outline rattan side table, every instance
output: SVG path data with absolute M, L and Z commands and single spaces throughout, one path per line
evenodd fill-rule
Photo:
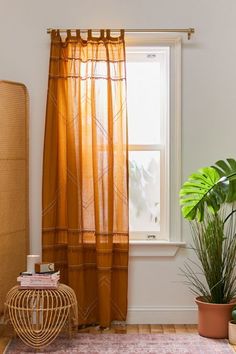
M 18 335 L 25 344 L 35 349 L 41 348 L 47 346 L 55 339 L 62 329 L 63 327 L 67 326 L 69 335 L 71 335 L 73 326 L 77 326 L 78 316 L 77 301 L 76 296 L 72 288 L 60 283 L 57 289 L 19 289 L 19 286 L 14 286 L 8 293 L 6 297 L 5 308 L 5 313 L 4 317 L 6 322 L 8 321 L 12 324 L 16 334 Z

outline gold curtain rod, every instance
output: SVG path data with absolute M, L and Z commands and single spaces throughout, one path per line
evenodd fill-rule
M 195 29 L 193 28 L 187 28 L 183 29 L 124 29 L 125 33 L 156 33 L 160 32 L 167 33 L 171 32 L 180 33 L 187 33 L 188 39 L 189 41 L 190 39 L 192 34 L 195 33 Z M 54 30 L 59 30 L 61 33 L 66 32 L 67 32 L 68 29 L 56 29 Z M 121 30 L 119 29 L 111 29 L 111 32 L 118 32 Z M 50 28 L 48 28 L 47 31 L 47 33 L 51 33 L 54 29 Z M 85 33 L 89 30 L 85 29 L 80 29 L 81 32 L 85 32 Z M 99 29 L 92 29 L 93 32 L 98 32 L 101 30 Z M 70 31 L 76 31 L 76 29 L 70 29 Z

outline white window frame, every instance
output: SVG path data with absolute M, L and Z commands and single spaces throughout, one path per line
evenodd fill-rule
M 161 209 L 160 228 L 161 232 L 150 230 L 148 232 L 140 230 L 141 231 L 134 231 L 130 230 L 130 239 L 135 241 L 138 240 L 148 240 L 148 236 L 154 236 L 156 241 L 157 240 L 167 241 L 169 237 L 169 207 L 168 209 L 169 192 L 169 120 L 164 119 L 170 115 L 168 102 L 170 101 L 169 94 L 169 79 L 170 75 L 169 70 L 169 66 L 170 48 L 166 46 L 164 47 L 157 46 L 153 47 L 147 46 L 141 46 L 137 47 L 130 47 L 126 48 L 126 57 L 128 62 L 129 58 L 133 53 L 138 58 L 143 58 L 143 54 L 153 54 L 159 57 L 160 65 L 166 70 L 162 72 L 163 76 L 162 80 L 165 92 L 164 93 L 167 98 L 167 103 L 162 107 L 161 116 L 161 144 L 136 144 L 138 145 L 129 144 L 129 151 L 155 151 L 160 153 L 160 185 L 165 187 L 160 189 L 160 201 Z
M 143 256 L 174 256 L 180 246 L 186 245 L 181 239 L 181 219 L 179 203 L 179 191 L 181 184 L 181 43 L 182 39 L 180 36 L 153 34 L 136 35 L 127 35 L 126 42 L 126 51 L 133 47 L 145 47 L 168 46 L 170 49 L 170 102 L 169 113 L 170 111 L 169 128 L 169 151 L 166 152 L 170 157 L 164 161 L 169 161 L 169 167 L 166 166 L 168 185 L 169 186 L 166 206 L 164 206 L 166 215 L 165 218 L 166 219 L 165 240 L 130 240 L 130 257 L 134 256 L 138 257 Z M 135 149 L 135 146 L 130 146 L 131 149 Z M 147 149 L 150 150 L 150 144 Z

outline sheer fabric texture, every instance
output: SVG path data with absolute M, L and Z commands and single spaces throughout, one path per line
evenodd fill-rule
M 112 320 L 125 320 L 127 309 L 128 238 L 128 164 L 126 106 L 126 87 L 124 35 L 122 31 L 119 37 L 112 37 L 109 31 L 101 31 L 100 36 L 95 38 L 89 30 L 86 39 L 81 37 L 80 30 L 73 34 L 68 30 L 66 39 L 62 39 L 59 31 L 52 31 L 44 149 L 43 174 L 43 261 L 55 262 L 56 266 L 61 272 L 61 282 L 66 283 L 74 289 L 77 295 L 80 324 L 98 323 L 103 327 L 109 326 Z

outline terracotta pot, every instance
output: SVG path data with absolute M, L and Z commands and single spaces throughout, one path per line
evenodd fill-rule
M 198 306 L 198 331 L 201 336 L 212 338 L 228 338 L 228 324 L 231 319 L 231 313 L 233 308 L 236 304 L 236 298 L 231 302 L 227 304 L 219 304 L 204 302 L 202 296 L 195 299 Z
M 236 324 L 232 319 L 230 322 L 229 320 L 228 327 L 229 325 L 228 329 L 228 333 L 229 343 L 233 345 L 235 345 L 236 343 Z

